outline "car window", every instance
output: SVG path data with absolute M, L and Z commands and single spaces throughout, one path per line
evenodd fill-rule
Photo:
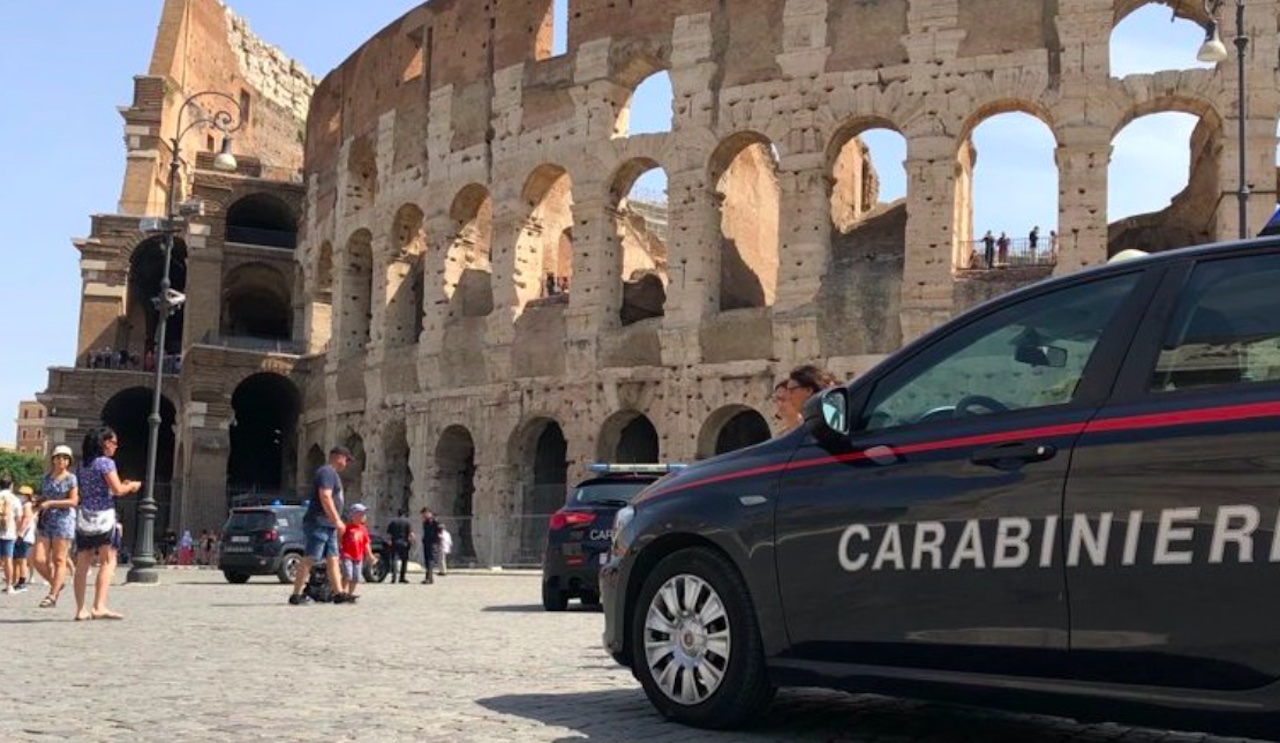
M 581 504 L 625 505 L 649 483 L 649 481 L 629 481 L 625 482 L 598 482 L 577 487 L 570 498 L 570 503 Z
M 1066 404 L 1073 398 L 1097 342 L 1122 303 L 1137 283 L 1138 272 L 1041 294 L 991 314 L 947 336 L 926 352 L 923 363 L 912 363 L 891 373 L 878 384 L 862 418 L 862 429 L 875 430 L 985 414 Z
M 232 513 L 224 527 L 224 531 L 250 532 L 255 531 L 264 531 L 275 526 L 275 517 L 271 511 L 239 511 Z
M 1161 351 L 1150 379 L 1150 390 L 1159 393 L 1177 390 L 1280 380 L 1280 283 L 1280 254 L 1225 259 L 1199 264 L 1194 268 L 1167 329 Z

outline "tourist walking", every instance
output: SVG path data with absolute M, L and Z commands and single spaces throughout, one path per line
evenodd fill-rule
M 305 553 L 294 577 L 293 591 L 289 598 L 290 605 L 303 605 L 312 602 L 303 593 L 315 562 L 322 561 L 326 567 L 326 575 L 333 594 L 333 603 L 344 603 L 350 600 L 342 587 L 339 559 L 339 540 L 346 526 L 340 515 L 344 507 L 344 492 L 340 474 L 354 458 L 350 450 L 343 446 L 335 446 L 330 450 L 328 462 L 317 469 L 313 478 L 313 490 L 303 520 L 305 539 Z
M 14 566 L 14 549 L 18 534 L 18 523 L 21 515 L 22 505 L 20 500 L 12 491 L 12 479 L 8 474 L 0 473 L 0 566 L 3 570 L 6 593 L 12 593 L 17 581 Z
M 422 560 L 425 571 L 424 584 L 430 584 L 434 582 L 433 570 L 437 556 L 437 551 L 439 544 L 441 527 L 434 514 L 429 508 L 423 508 L 420 513 L 422 520 Z
M 26 590 L 30 579 L 29 559 L 32 547 L 35 540 L 36 524 L 35 511 L 33 504 L 34 491 L 30 486 L 24 485 L 18 489 L 18 495 L 21 505 L 21 511 L 17 528 L 18 534 L 14 549 L 14 563 L 17 582 L 14 588 L 15 592 L 21 592 Z
M 79 501 L 78 476 L 71 471 L 73 456 L 70 446 L 58 445 L 51 455 L 49 470 L 41 480 L 38 500 L 35 504 L 37 533 L 31 559 L 32 565 L 49 586 L 49 591 L 39 604 L 42 609 L 55 607 L 71 568 L 70 552 L 75 535 L 76 508 Z
M 395 518 L 391 519 L 386 528 L 387 537 L 390 541 L 389 570 L 391 583 L 397 583 L 397 578 L 401 584 L 406 583 L 406 573 L 411 550 L 415 537 L 408 516 L 408 510 L 400 509 Z
M 122 615 L 108 608 L 108 596 L 115 569 L 120 542 L 114 498 L 135 494 L 141 489 L 142 482 L 120 479 L 113 457 L 118 447 L 118 437 L 112 429 L 104 426 L 89 431 L 83 440 L 80 466 L 77 476 L 80 486 L 80 494 L 76 518 L 76 572 L 73 580 L 76 603 L 75 620 L 98 619 L 123 619 Z M 88 573 L 96 558 L 98 566 L 92 608 L 85 609 Z

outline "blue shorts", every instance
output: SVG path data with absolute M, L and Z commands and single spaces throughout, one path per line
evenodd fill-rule
M 304 523 L 304 531 L 306 538 L 305 555 L 313 561 L 318 561 L 330 558 L 336 558 L 339 553 L 339 545 L 336 527 Z
M 14 557 L 15 540 L 9 539 L 0 539 L 0 559 L 9 559 Z
M 14 559 L 27 559 L 29 553 L 33 543 L 21 540 L 15 541 L 14 552 Z
M 363 560 L 354 560 L 345 557 L 341 559 L 341 570 L 343 579 L 355 583 L 360 583 L 362 576 L 362 572 Z

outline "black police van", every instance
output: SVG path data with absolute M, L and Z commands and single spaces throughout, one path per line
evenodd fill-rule
M 1191 248 L 1118 262 L 1033 285 L 976 308 L 892 355 L 860 379 L 809 399 L 803 426 L 767 442 L 699 463 L 654 483 L 618 514 L 612 556 L 601 572 L 606 649 L 637 677 L 654 706 L 667 717 L 695 726 L 731 728 L 765 707 L 776 686 L 820 686 L 1068 715 L 1273 737 L 1280 731 L 1280 401 L 1280 241 L 1269 239 Z
M 243 584 L 256 575 L 275 575 L 281 583 L 291 583 L 304 554 L 306 541 L 302 523 L 306 512 L 306 506 L 273 504 L 232 508 L 228 518 L 223 527 L 219 551 L 218 568 L 229 583 Z M 366 563 L 363 573 L 366 582 L 382 582 L 386 576 L 390 549 L 384 537 L 371 533 L 371 547 L 378 560 L 372 564 Z
M 578 598 L 586 606 L 599 606 L 598 571 L 608 554 L 613 535 L 613 523 L 616 513 L 644 488 L 664 474 L 683 466 L 671 464 L 618 464 L 596 463 L 587 466 L 596 476 L 578 483 L 568 495 L 566 505 L 550 517 L 544 555 L 542 585 L 542 603 L 546 611 L 565 611 L 569 598 Z

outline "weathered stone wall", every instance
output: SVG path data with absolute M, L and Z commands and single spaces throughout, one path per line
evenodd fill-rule
M 536 442 L 554 427 L 563 432 L 572 480 L 616 432 L 607 429 L 620 414 L 643 413 L 656 425 L 662 459 L 690 459 L 710 454 L 736 414 L 753 409 L 768 416 L 771 381 L 793 364 L 817 360 L 841 374 L 861 373 L 877 358 L 979 300 L 1055 271 L 1066 272 L 1103 261 L 1108 254 L 1107 169 L 1113 135 L 1138 116 L 1169 109 L 1199 114 L 1208 125 L 1196 137 L 1197 155 L 1186 207 L 1212 239 L 1233 233 L 1232 173 L 1234 71 L 1196 69 L 1110 78 L 1108 45 L 1112 27 L 1141 4 L 1140 0 L 800 0 L 572 2 L 567 55 L 549 58 L 550 0 L 432 0 L 387 27 L 326 78 L 315 93 L 307 125 L 306 297 L 312 337 L 343 337 L 344 325 L 373 327 L 368 353 L 326 355 L 324 403 L 308 394 L 303 450 L 356 436 L 366 457 L 361 485 L 386 493 L 408 481 L 399 453 L 407 447 L 414 502 L 452 509 L 458 440 L 475 447 L 475 514 L 518 514 L 530 508 Z M 985 118 L 1011 110 L 1029 113 L 1046 123 L 1058 144 L 1060 241 L 1057 268 L 965 277 L 955 264 L 972 237 L 972 132 Z M 423 332 L 415 349 L 417 379 L 408 384 L 377 335 L 387 321 L 388 287 L 342 273 L 352 234 L 369 234 L 376 278 L 394 258 L 394 214 L 409 203 L 425 214 Z M 669 177 L 669 232 L 661 316 L 645 319 L 622 311 L 637 302 L 616 220 L 621 178 L 633 178 L 637 163 L 663 166 Z M 1270 182 L 1279 102 L 1274 66 L 1278 2 L 1251 2 L 1249 173 L 1255 183 Z M 849 218 L 832 222 L 835 169 L 853 167 L 836 153 L 851 137 L 882 126 L 906 138 L 907 197 L 892 209 L 866 198 L 875 181 L 834 196 Z M 672 132 L 626 137 L 624 111 L 637 83 L 654 71 L 668 70 L 674 89 Z M 546 269 L 547 253 L 530 247 L 543 229 L 558 237 L 572 214 L 571 292 L 550 302 L 539 297 L 530 266 Z M 757 145 L 755 189 L 720 181 L 747 144 Z M 478 192 L 492 205 L 484 242 L 455 206 Z M 333 296 L 372 294 L 367 318 L 331 312 Z M 566 175 L 571 194 L 549 207 L 547 189 L 529 187 L 549 172 Z M 747 233 L 755 245 L 740 276 L 725 243 Z M 460 292 L 465 254 L 479 255 L 477 291 Z M 753 280 L 768 286 L 756 302 L 722 302 Z M 1192 19 L 1204 13 L 1200 2 L 1177 0 L 1174 12 Z M 1251 206 L 1260 227 L 1274 195 L 1258 194 Z M 760 183 L 776 184 L 776 202 L 763 198 Z M 490 313 L 459 311 L 492 303 Z

